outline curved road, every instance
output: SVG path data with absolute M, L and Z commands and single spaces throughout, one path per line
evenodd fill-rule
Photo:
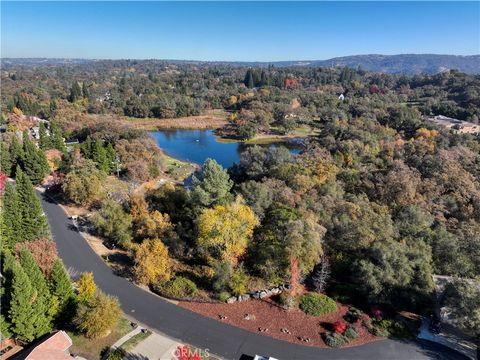
M 83 237 L 72 228 L 66 214 L 60 206 L 45 196 L 41 196 L 44 210 L 48 218 L 53 236 L 61 258 L 70 272 L 77 273 L 89 271 L 93 272 L 97 285 L 106 293 L 118 297 L 124 312 L 138 321 L 159 332 L 202 349 L 208 349 L 212 353 L 228 359 L 247 358 L 256 354 L 272 356 L 281 360 L 308 359 L 383 359 L 402 360 L 425 359 L 462 359 L 465 358 L 447 348 L 431 343 L 411 343 L 389 340 L 380 341 L 356 347 L 340 349 L 324 349 L 299 345 L 278 340 L 228 325 L 192 312 L 177 306 L 141 289 L 124 278 L 115 275 L 111 270 L 91 248 Z

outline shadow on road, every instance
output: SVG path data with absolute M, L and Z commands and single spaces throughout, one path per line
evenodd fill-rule
M 457 351 L 443 345 L 425 340 L 417 340 L 417 342 L 421 350 L 420 350 L 423 354 L 431 359 L 446 360 L 471 360 L 470 358 L 463 354 Z

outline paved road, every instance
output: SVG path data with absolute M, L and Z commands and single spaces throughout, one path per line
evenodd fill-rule
M 106 293 L 118 297 L 124 312 L 144 324 L 161 333 L 211 352 L 227 359 L 246 359 L 256 354 L 272 356 L 281 360 L 336 359 L 359 359 L 372 360 L 386 359 L 391 360 L 436 359 L 464 359 L 448 349 L 432 343 L 411 343 L 389 340 L 380 341 L 352 348 L 336 349 L 323 349 L 299 345 L 277 340 L 228 325 L 181 308 L 139 288 L 127 280 L 113 274 L 111 270 L 91 248 L 83 237 L 71 226 L 66 214 L 61 207 L 42 195 L 42 205 L 50 223 L 52 233 L 60 255 L 66 266 L 73 274 L 88 271 L 93 272 L 97 285 Z

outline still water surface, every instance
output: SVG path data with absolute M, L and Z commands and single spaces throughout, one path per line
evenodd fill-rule
M 250 146 L 243 143 L 228 143 L 218 142 L 215 137 L 212 130 L 167 130 L 152 132 L 149 134 L 156 140 L 158 145 L 169 155 L 175 158 L 192 162 L 202 165 L 208 157 L 214 159 L 225 168 L 232 166 L 234 162 L 239 162 L 240 153 Z M 276 146 L 283 145 L 289 148 L 292 153 L 296 154 L 300 152 L 302 148 L 302 142 L 297 139 L 293 139 L 284 143 L 274 143 L 266 146 Z

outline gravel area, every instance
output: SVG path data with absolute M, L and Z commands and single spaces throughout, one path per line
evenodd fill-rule
M 322 339 L 321 334 L 329 330 L 329 325 L 338 320 L 341 320 L 347 311 L 349 307 L 339 304 L 336 312 L 318 317 L 309 316 L 297 309 L 287 311 L 282 308 L 272 300 L 268 299 L 266 300 L 252 300 L 230 304 L 209 304 L 193 302 L 179 302 L 179 306 L 183 307 L 206 316 L 250 331 L 259 333 L 279 339 L 295 343 L 326 348 L 328 347 Z M 379 340 L 384 338 L 372 336 L 358 321 L 355 326 L 360 336 L 356 339 L 351 341 L 347 346 L 355 346 L 369 342 Z

